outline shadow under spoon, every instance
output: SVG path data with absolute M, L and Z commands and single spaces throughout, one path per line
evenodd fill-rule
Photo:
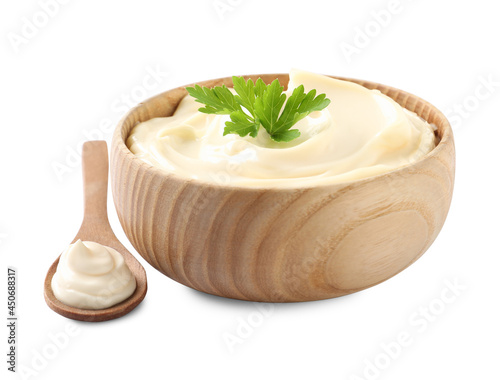
M 83 241 L 92 241 L 112 248 L 122 254 L 127 265 L 136 279 L 136 288 L 133 294 L 125 300 L 109 308 L 97 310 L 82 309 L 66 305 L 57 299 L 53 292 L 51 283 L 59 261 L 59 257 L 49 268 L 44 285 L 44 293 L 45 301 L 52 310 L 65 317 L 76 320 L 94 322 L 104 321 L 118 318 L 132 311 L 145 297 L 147 290 L 147 280 L 144 268 L 135 258 L 118 240 L 112 230 L 108 220 L 107 211 L 108 167 L 108 153 L 106 141 L 90 141 L 83 144 L 82 155 L 82 163 L 84 194 L 84 217 L 81 227 L 72 243 L 79 239 Z

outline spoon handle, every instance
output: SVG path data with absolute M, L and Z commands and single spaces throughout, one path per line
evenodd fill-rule
M 83 144 L 82 153 L 82 162 L 84 197 L 84 220 L 101 220 L 101 222 L 109 223 L 107 216 L 107 200 L 108 178 L 108 151 L 106 141 L 88 141 Z
M 83 241 L 92 241 L 113 248 L 123 255 L 125 262 L 136 278 L 137 289 L 128 299 L 107 309 L 93 310 L 81 309 L 64 304 L 55 297 L 51 284 L 59 263 L 59 257 L 50 267 L 44 282 L 44 293 L 45 299 L 50 308 L 65 317 L 77 320 L 92 322 L 104 321 L 117 318 L 126 314 L 136 307 L 145 297 L 147 290 L 147 279 L 145 271 L 141 264 L 127 250 L 114 235 L 107 216 L 108 155 L 106 141 L 90 141 L 84 143 L 82 150 L 83 185 L 84 193 L 84 217 L 81 227 L 72 243 L 79 239 Z M 111 278 L 112 284 L 116 283 L 117 278 Z

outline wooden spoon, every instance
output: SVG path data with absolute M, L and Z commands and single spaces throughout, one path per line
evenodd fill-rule
M 111 229 L 107 215 L 108 160 L 108 153 L 106 141 L 90 141 L 83 144 L 82 161 L 84 192 L 84 217 L 81 227 L 72 243 L 79 239 L 83 241 L 93 241 L 115 249 L 122 254 L 126 263 L 135 277 L 137 286 L 135 292 L 127 299 L 109 308 L 98 310 L 81 309 L 64 304 L 55 297 L 51 286 L 51 282 L 57 268 L 59 257 L 49 269 L 44 284 L 44 294 L 46 302 L 51 309 L 63 316 L 71 319 L 94 322 L 110 320 L 123 316 L 135 308 L 145 297 L 147 290 L 147 280 L 144 268 L 127 250 L 118 240 Z

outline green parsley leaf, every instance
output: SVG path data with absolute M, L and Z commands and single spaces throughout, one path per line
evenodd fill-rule
M 223 134 L 235 133 L 242 137 L 247 136 L 256 137 L 261 124 L 272 139 L 278 142 L 285 142 L 290 141 L 300 136 L 300 130 L 290 128 L 312 112 L 322 110 L 331 103 L 324 93 L 316 96 L 316 90 L 312 90 L 305 94 L 303 84 L 295 88 L 288 99 L 277 79 L 267 86 L 260 77 L 255 83 L 250 79 L 246 80 L 242 77 L 232 76 L 233 84 L 236 96 L 224 85 L 211 88 L 196 86 L 186 88 L 188 92 L 196 101 L 205 105 L 198 110 L 208 114 L 223 114 L 230 115 L 231 121 L 227 121 Z
M 262 97 L 267 88 L 267 86 L 264 81 L 260 78 L 259 77 L 255 84 L 255 93 L 256 97 Z
M 257 97 L 254 104 L 256 116 L 259 118 L 261 125 L 265 128 L 272 138 L 277 128 L 280 111 L 286 99 L 286 94 L 283 93 L 283 85 L 282 87 L 277 79 L 268 86 L 261 97 Z
M 300 136 L 300 133 L 298 129 L 294 129 L 290 130 L 280 131 L 277 132 L 272 136 L 273 140 L 280 142 L 288 142 Z
M 238 77 L 234 76 L 232 77 L 233 83 L 233 89 L 239 94 L 234 97 L 238 103 L 245 108 L 255 117 L 254 111 L 255 93 L 255 87 L 253 82 L 250 78 L 246 83 L 243 77 Z
M 231 113 L 230 115 L 231 121 L 226 121 L 223 135 L 226 135 L 230 133 L 235 133 L 242 137 L 249 135 L 252 137 L 256 137 L 260 125 L 249 119 L 247 115 L 241 110 L 239 110 Z
M 229 114 L 234 111 L 240 109 L 233 95 L 228 88 L 224 85 L 212 88 L 202 87 L 196 84 L 195 87 L 188 87 L 186 88 L 189 94 L 197 100 L 195 101 L 205 104 L 205 107 L 200 108 L 198 111 L 209 114 Z

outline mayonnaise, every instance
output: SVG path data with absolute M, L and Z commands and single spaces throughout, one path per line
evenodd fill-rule
M 147 163 L 183 177 L 224 184 L 252 187 L 290 187 L 311 186 L 351 181 L 380 174 L 417 161 L 435 147 L 435 137 L 433 127 L 414 113 L 404 109 L 393 100 L 377 90 L 370 90 L 357 84 L 303 71 L 293 70 L 290 74 L 287 96 L 302 83 L 306 92 L 315 88 L 318 94 L 325 93 L 332 103 L 324 110 L 314 112 L 293 126 L 301 132 L 301 137 L 286 143 L 272 141 L 264 128 L 260 128 L 257 138 L 239 136 L 234 134 L 223 136 L 223 131 L 229 116 L 205 114 L 197 111 L 202 105 L 189 96 L 182 99 L 172 117 L 155 118 L 137 125 L 130 134 L 126 143 L 132 152 Z
M 60 256 L 57 270 L 52 279 L 52 287 L 55 297 L 64 304 L 83 309 L 101 309 L 108 308 L 128 298 L 134 293 L 136 286 L 136 279 L 126 264 L 122 255 L 115 250 L 95 242 L 78 240 L 73 244 Z

